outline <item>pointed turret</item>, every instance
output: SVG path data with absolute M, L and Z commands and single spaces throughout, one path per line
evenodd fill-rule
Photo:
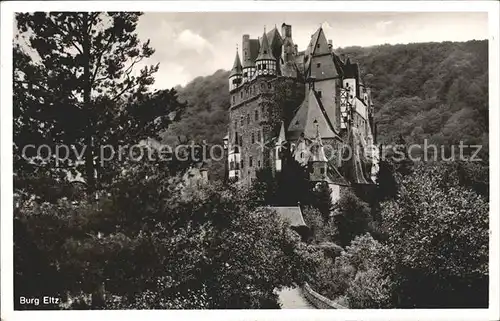
M 236 53 L 235 60 L 229 77 L 237 75 L 241 75 L 242 73 L 242 66 L 238 51 Z
M 269 41 L 266 32 L 264 32 L 262 37 L 261 40 L 261 44 L 258 57 L 257 57 L 256 61 L 263 60 L 275 60 L 275 58 L 272 53 L 270 49 Z
M 313 146 L 314 147 L 311 154 L 311 161 L 314 162 L 324 162 L 326 163 L 328 161 L 325 154 L 324 149 L 324 147 L 319 130 L 319 125 L 317 125 L 317 129 L 316 136 L 314 141 Z
M 238 51 L 237 50 L 233 67 L 229 76 L 229 85 L 230 91 L 231 91 L 239 87 L 239 86 L 242 82 L 242 67 L 241 62 Z
M 278 138 L 276 142 L 275 149 L 275 163 L 276 171 L 279 172 L 281 171 L 283 166 L 282 161 L 283 157 L 282 156 L 285 146 L 286 141 L 285 130 L 285 126 L 283 121 L 282 120 L 280 130 Z
M 256 60 L 257 76 L 266 76 L 270 75 L 272 76 L 276 75 L 276 58 L 274 57 L 270 47 L 267 35 L 265 30 L 262 37 L 258 56 L 257 56 Z

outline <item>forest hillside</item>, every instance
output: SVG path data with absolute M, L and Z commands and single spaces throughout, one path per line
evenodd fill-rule
M 392 143 L 401 134 L 407 142 L 423 143 L 424 138 L 435 144 L 444 145 L 458 144 L 461 139 L 466 144 L 484 144 L 483 151 L 488 151 L 488 44 L 486 40 L 476 41 L 464 42 L 416 43 L 401 45 L 384 45 L 368 47 L 353 47 L 339 48 L 334 52 L 359 63 L 363 81 L 372 88 L 376 114 L 378 143 Z M 177 87 L 180 100 L 187 102 L 188 107 L 180 122 L 175 123 L 164 136 L 169 140 L 176 139 L 180 136 L 201 143 L 205 140 L 208 144 L 220 142 L 226 133 L 228 118 L 229 98 L 227 78 L 229 71 L 219 70 L 212 75 L 204 77 L 197 77 L 184 87 Z

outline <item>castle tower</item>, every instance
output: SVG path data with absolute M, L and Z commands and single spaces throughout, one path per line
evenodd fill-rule
M 256 76 L 276 76 L 277 74 L 276 58 L 273 56 L 268 40 L 267 36 L 265 30 L 262 37 L 262 41 L 256 61 Z
M 229 76 L 229 87 L 230 91 L 234 90 L 240 86 L 242 82 L 242 73 L 243 69 L 241 63 L 238 51 L 237 50 L 235 59 L 231 72 Z
M 284 63 L 286 64 L 286 63 L 294 61 L 296 53 L 296 48 L 294 42 L 293 44 L 292 35 L 292 29 L 291 25 L 288 25 L 284 23 L 282 25 L 282 35 L 284 39 L 283 42 L 283 47 L 282 58 Z
M 250 36 L 247 34 L 243 35 L 242 43 L 243 65 L 243 82 L 247 82 L 253 79 L 255 72 L 256 68 L 254 58 L 255 60 L 259 48 L 259 44 L 258 40 L 250 39 Z

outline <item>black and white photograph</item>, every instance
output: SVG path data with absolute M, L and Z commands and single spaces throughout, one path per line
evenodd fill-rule
M 456 311 L 449 318 L 492 320 L 498 317 L 498 140 L 498 17 L 498 1 L 426 2 L 404 11 L 404 2 L 255 1 L 251 2 L 128 2 L 48 2 L 2 3 L 2 48 L 1 137 L 2 320 L 92 318 L 109 319 L 97 311 L 110 312 L 111 319 L 132 320 L 124 311 L 155 310 L 154 320 L 171 310 L 197 310 L 195 320 L 216 309 L 213 320 L 314 320 L 390 318 L 420 320 L 446 317 L 446 311 Z M 164 319 L 184 319 L 183 314 L 165 315 Z

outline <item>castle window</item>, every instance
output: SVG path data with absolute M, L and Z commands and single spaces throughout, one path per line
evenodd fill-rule
M 259 118 L 259 113 L 258 109 L 256 110 L 255 111 L 255 120 L 257 121 Z
M 249 167 L 252 167 L 253 165 L 253 158 L 251 155 L 249 158 Z M 250 172 L 249 170 L 249 174 L 250 176 Z
M 251 135 L 251 143 L 254 144 L 255 142 L 255 137 L 253 132 Z
M 262 161 L 258 160 L 258 168 L 262 167 L 261 166 L 261 162 Z
M 272 84 L 270 83 L 268 83 L 268 89 L 272 89 Z
M 322 96 L 322 91 L 318 91 L 317 94 L 318 92 L 318 97 L 321 98 Z
M 250 124 L 251 120 L 250 119 L 250 115 L 248 112 L 247 117 L 247 125 Z
M 261 114 L 264 115 L 265 109 L 265 108 L 262 104 L 261 109 Z
M 266 64 L 263 64 L 262 67 L 263 70 L 266 70 L 267 66 Z
M 236 99 L 235 94 L 234 96 L 233 94 L 232 99 L 233 104 L 234 104 Z
M 257 133 L 258 137 L 257 135 L 257 141 L 260 142 L 262 141 L 261 133 L 259 130 Z
M 261 83 L 261 89 L 264 89 L 265 84 L 263 83 Z
M 230 170 L 234 170 L 235 166 L 235 162 L 233 161 L 231 161 L 230 164 Z
M 236 146 L 234 148 L 234 153 L 237 153 L 235 154 L 239 153 L 239 148 L 240 147 Z
M 242 158 L 240 162 L 241 169 L 245 168 L 244 167 L 244 162 Z
M 243 116 L 241 116 L 240 121 L 241 126 L 245 125 L 244 124 L 244 120 Z
M 322 63 L 317 63 L 317 68 L 320 68 L 321 64 Z
M 321 174 L 325 174 L 325 169 L 324 168 L 320 168 L 320 172 Z
M 237 127 L 237 122 L 235 119 L 234 124 L 234 128 L 236 131 Z
M 240 92 L 240 98 L 243 98 L 243 92 Z

